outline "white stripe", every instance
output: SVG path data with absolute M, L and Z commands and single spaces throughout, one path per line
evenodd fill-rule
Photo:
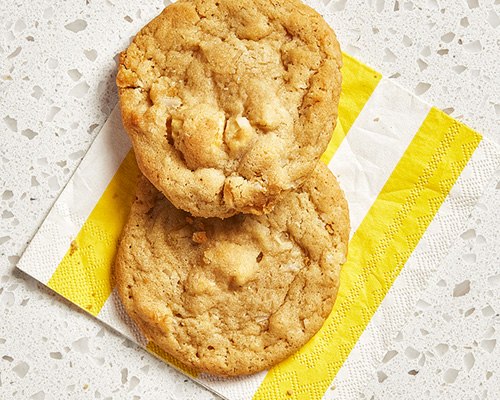
M 132 341 L 144 347 L 147 345 L 147 340 L 141 333 L 124 309 L 122 304 L 115 289 L 108 298 L 98 314 L 97 318 Z
M 399 275 L 359 339 L 354 348 L 333 381 L 335 390 L 328 390 L 323 399 L 360 399 L 360 393 L 376 371 L 391 341 L 411 316 L 421 292 L 426 288 L 428 282 L 448 252 L 453 241 L 459 234 L 482 193 L 486 184 L 500 164 L 500 153 L 493 143 L 483 140 L 479 145 L 471 159 L 463 171 Z
M 249 400 L 259 387 L 267 374 L 267 370 L 262 372 L 248 376 L 235 377 L 230 379 L 225 378 L 221 378 L 214 376 L 202 374 L 197 378 L 195 380 L 224 398 L 232 400 Z
M 400 159 L 430 110 L 430 106 L 418 100 L 411 94 L 383 77 L 377 86 L 330 162 L 329 167 L 338 178 L 341 186 L 345 193 L 349 205 L 351 221 L 351 237 L 357 229 Z
M 430 110 L 430 106 L 417 100 L 410 94 L 386 79 L 382 79 L 377 86 L 372 95 L 353 124 L 347 136 L 330 162 L 329 167 L 338 177 L 349 203 L 352 228 L 351 235 L 355 231 L 377 197 L 383 186 Z M 256 391 L 265 377 L 265 372 L 249 377 L 232 381 L 225 380 L 221 381 L 211 377 L 201 378 L 209 380 L 202 382 L 230 399 L 243 399 L 242 393 L 252 393 Z
M 75 238 L 111 180 L 131 147 L 130 142 L 122 127 L 119 109 L 118 105 L 113 111 L 96 138 L 74 174 L 71 178 L 20 260 L 18 267 L 43 283 L 47 283 L 67 251 L 71 242 Z

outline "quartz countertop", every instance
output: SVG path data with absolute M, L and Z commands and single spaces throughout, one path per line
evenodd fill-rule
M 165 6 L 160 1 L 68 0 L 63 2 L 7 0 L 0 5 L 0 255 L 0 399 L 56 399 L 211 399 L 217 397 L 14 268 L 18 259 L 117 102 L 115 83 L 116 54 L 125 47 L 134 33 Z M 384 398 L 499 399 L 500 393 L 500 170 L 482 198 L 452 250 L 416 306 L 415 313 L 389 346 L 380 366 L 359 390 L 359 398 Z M 480 132 L 487 138 L 500 143 L 500 0 L 334 0 L 324 2 L 335 15 L 335 28 L 343 49 L 417 95 Z

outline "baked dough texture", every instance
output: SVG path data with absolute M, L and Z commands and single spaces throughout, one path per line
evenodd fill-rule
M 341 80 L 341 53 L 334 32 L 317 12 L 297 0 L 180 0 L 166 9 L 139 32 L 127 50 L 121 54 L 117 80 L 122 116 L 125 128 L 131 138 L 141 171 L 176 207 L 188 211 L 194 216 L 226 218 L 240 212 L 258 214 L 269 212 L 283 193 L 298 188 L 312 171 L 327 146 L 336 122 Z
M 143 176 L 140 181 L 135 202 L 119 246 L 114 269 L 114 280 L 125 309 L 146 337 L 184 364 L 199 371 L 226 376 L 249 374 L 268 368 L 294 353 L 318 331 L 331 311 L 337 294 L 341 265 L 345 262 L 349 232 L 349 218 L 346 200 L 333 174 L 321 162 L 298 192 L 287 192 L 270 213 L 258 216 L 240 214 L 227 219 L 191 217 L 188 213 L 177 209 Z

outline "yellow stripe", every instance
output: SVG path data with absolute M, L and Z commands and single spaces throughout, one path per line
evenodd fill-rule
M 111 292 L 111 269 L 121 231 L 126 222 L 130 208 L 135 197 L 135 189 L 138 173 L 138 169 L 133 152 L 131 150 L 124 160 L 70 247 L 48 283 L 49 287 L 95 316 L 98 314 Z
M 331 159 L 350 129 L 355 120 L 370 97 L 375 89 L 382 76 L 378 73 L 347 54 L 343 53 L 342 84 L 342 90 L 339 102 L 339 117 L 331 139 L 326 151 L 320 158 L 327 166 Z
M 320 400 L 347 357 L 400 271 L 405 264 L 480 141 L 480 135 L 455 121 L 440 111 L 433 108 L 409 146 L 350 242 L 348 259 L 341 272 L 341 287 L 333 311 L 318 334 L 294 355 L 269 371 L 253 399 L 259 400 L 292 399 Z
M 169 354 L 164 351 L 155 343 L 150 341 L 146 347 L 149 352 L 155 356 L 172 365 L 186 374 L 194 378 L 198 377 L 198 373 L 194 370 L 186 366 L 176 359 Z
M 119 238 L 122 230 L 126 223 L 130 209 L 135 198 L 136 183 L 139 171 L 132 149 L 127 155 L 81 229 L 79 233 L 53 275 L 49 281 L 48 286 L 96 317 L 112 292 L 111 271 Z M 146 347 L 149 352 L 194 378 L 198 375 L 195 371 L 187 367 L 165 352 L 153 342 L 149 342 Z

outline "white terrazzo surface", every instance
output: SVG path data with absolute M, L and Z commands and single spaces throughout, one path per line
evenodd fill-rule
M 210 399 L 215 397 L 13 268 L 21 253 L 116 103 L 114 56 L 128 44 L 129 37 L 164 6 L 160 1 L 70 0 L 56 4 L 48 0 L 33 2 L 6 0 L 0 6 L 0 399 Z M 500 399 L 500 256 L 500 171 L 443 266 L 417 305 L 415 314 L 389 347 L 388 352 L 365 388 L 359 388 L 360 397 L 379 399 L 397 398 Z M 424 98 L 500 144 L 500 0 L 335 0 L 328 5 L 337 15 L 335 27 L 344 49 Z

